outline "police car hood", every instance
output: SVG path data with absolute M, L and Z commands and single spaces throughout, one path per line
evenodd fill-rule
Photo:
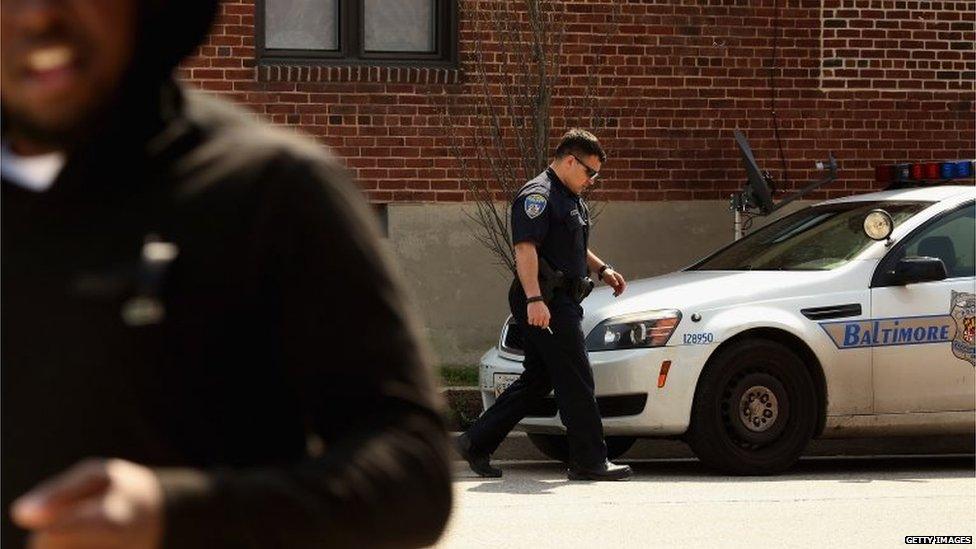
M 628 281 L 624 294 L 614 298 L 611 288 L 604 286 L 597 288 L 583 302 L 584 313 L 583 328 L 585 334 L 600 322 L 610 317 L 661 309 L 677 309 L 687 315 L 691 309 L 701 310 L 714 309 L 749 302 L 808 295 L 807 289 L 813 292 L 834 276 L 830 271 L 681 271 L 657 277 Z

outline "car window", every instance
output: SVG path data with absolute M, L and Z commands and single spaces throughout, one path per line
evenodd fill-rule
M 830 270 L 847 263 L 874 242 L 863 233 L 863 219 L 873 209 L 882 208 L 892 216 L 896 226 L 932 203 L 912 202 L 871 201 L 867 202 L 848 202 L 807 208 L 772 223 L 748 235 L 693 266 L 690 270 Z
M 943 261 L 948 278 L 976 276 L 976 204 L 968 204 L 917 230 L 906 239 L 901 247 L 890 258 L 886 258 L 881 268 L 887 270 L 892 270 L 896 262 L 906 257 L 935 257 Z

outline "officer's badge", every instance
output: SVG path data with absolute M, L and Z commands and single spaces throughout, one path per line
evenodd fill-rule
M 524 203 L 525 214 L 532 220 L 542 214 L 547 204 L 546 198 L 540 194 L 531 194 L 526 197 Z
M 951 344 L 952 353 L 958 358 L 967 361 L 976 368 L 976 354 L 974 350 L 976 346 L 976 294 L 952 291 L 951 296 L 951 304 L 950 315 L 955 322 L 956 332 Z

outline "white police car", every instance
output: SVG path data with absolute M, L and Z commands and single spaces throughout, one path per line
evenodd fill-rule
M 811 437 L 831 437 L 967 433 L 974 432 L 974 318 L 976 286 L 974 248 L 976 186 L 939 186 L 874 193 L 823 202 L 803 209 L 759 229 L 682 271 L 629 283 L 625 294 L 615 299 L 609 288 L 600 288 L 584 301 L 583 326 L 610 455 L 619 456 L 639 437 L 682 437 L 705 464 L 734 474 L 770 474 L 793 465 Z M 480 387 L 485 408 L 521 373 L 520 329 L 508 319 L 498 345 L 481 358 Z M 567 458 L 565 431 L 550 395 L 519 424 L 538 448 L 554 459 Z

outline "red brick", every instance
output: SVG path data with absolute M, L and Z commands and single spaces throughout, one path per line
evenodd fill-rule
M 844 9 L 839 0 L 804 0 L 779 7 L 780 36 L 774 74 L 777 91 L 776 110 L 781 143 L 774 137 L 769 73 L 776 2 L 771 0 L 740 6 L 718 1 L 702 3 L 588 2 L 554 0 L 566 25 L 553 84 L 550 148 L 566 125 L 585 124 L 601 137 L 611 157 L 601 195 L 606 200 L 723 200 L 742 183 L 742 169 L 731 137 L 734 128 L 745 130 L 761 163 L 779 177 L 779 145 L 788 159 L 793 188 L 818 174 L 808 166 L 831 149 L 841 162 L 844 183 L 822 196 L 874 189 L 873 166 L 880 162 L 970 156 L 975 137 L 972 79 L 961 74 L 976 70 L 976 55 L 972 51 L 972 3 L 936 3 L 922 11 L 921 3 L 908 2 L 905 9 L 882 9 L 873 1 L 870 9 Z M 512 3 L 461 0 L 460 69 L 278 65 L 254 57 L 254 0 L 224 0 L 213 35 L 177 72 L 192 85 L 217 92 L 281 124 L 299 127 L 346 158 L 370 200 L 452 202 L 471 200 L 466 180 L 478 166 L 477 157 L 494 148 L 475 137 L 489 134 L 473 47 L 475 38 L 485 40 L 483 51 L 496 113 L 506 112 L 501 76 L 518 62 L 512 44 L 498 42 L 479 10 L 504 9 L 507 18 L 525 20 Z M 492 153 L 501 158 L 516 158 L 520 153 L 510 117 L 502 120 L 508 148 Z M 844 25 L 821 26 L 826 18 Z M 465 169 L 455 153 L 468 160 Z

